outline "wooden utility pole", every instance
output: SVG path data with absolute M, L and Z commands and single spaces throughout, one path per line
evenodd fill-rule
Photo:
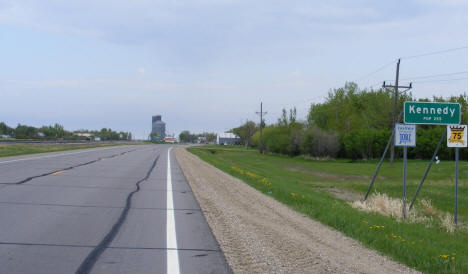
M 398 121 L 397 120 L 397 114 L 398 100 L 399 88 L 404 88 L 408 90 L 412 88 L 412 84 L 411 82 L 409 86 L 399 86 L 399 75 L 400 63 L 400 59 L 398 59 L 396 70 L 396 72 L 395 85 L 386 85 L 385 81 L 384 80 L 382 88 L 394 88 L 394 97 L 393 116 L 393 120 L 392 127 L 393 125 L 393 130 L 395 129 L 395 125 Z M 395 136 L 393 135 L 391 142 L 391 147 L 390 162 L 391 166 L 393 166 L 395 150 L 394 141 Z
M 263 112 L 262 103 L 261 101 L 260 108 L 260 112 L 256 112 L 257 115 L 260 115 L 260 139 L 259 143 L 260 153 L 263 154 L 263 144 L 262 137 L 263 119 L 263 115 L 266 115 L 267 113 L 268 112 Z

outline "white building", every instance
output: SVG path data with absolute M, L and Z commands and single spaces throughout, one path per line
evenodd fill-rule
M 241 141 L 239 137 L 236 135 L 232 133 L 227 132 L 225 133 L 218 133 L 217 135 L 217 139 L 216 143 L 220 145 L 236 145 L 240 144 Z

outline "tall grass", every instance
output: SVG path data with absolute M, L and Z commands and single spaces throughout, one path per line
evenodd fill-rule
M 449 175 L 450 163 L 445 163 L 441 168 L 445 174 L 432 173 L 421 194 L 422 199 L 406 220 L 401 219 L 401 202 L 399 198 L 401 190 L 400 163 L 391 169 L 385 165 L 376 187 L 381 194 L 375 193 L 367 203 L 349 202 L 339 199 L 325 189 L 334 188 L 361 193 L 365 191 L 368 185 L 368 180 L 377 165 L 373 162 L 350 162 L 345 160 L 331 161 L 317 161 L 273 155 L 261 155 L 253 152 L 227 151 L 219 151 L 214 148 L 214 153 L 202 148 L 190 148 L 189 151 L 224 171 L 239 178 L 260 191 L 287 205 L 291 208 L 342 232 L 346 235 L 361 241 L 364 245 L 377 250 L 409 266 L 428 273 L 468 273 L 468 235 L 467 230 L 453 227 L 453 217 L 449 214 L 452 204 L 453 186 L 445 181 Z M 413 167 L 408 173 L 409 198 L 424 170 L 426 162 L 414 161 L 409 164 Z M 467 209 L 466 203 L 460 203 L 460 220 L 466 219 Z M 258 183 L 263 177 L 269 184 Z M 460 193 L 465 193 L 462 186 Z M 257 176 L 249 176 L 247 172 Z M 465 184 L 462 178 L 461 185 Z M 441 199 L 451 199 L 446 201 Z
M 35 154 L 39 153 L 52 152 L 72 150 L 81 149 L 101 147 L 119 145 L 117 144 L 94 144 L 90 145 L 86 144 L 73 145 L 67 144 L 36 144 L 32 145 L 26 144 L 0 144 L 0 157 L 15 156 L 20 155 Z

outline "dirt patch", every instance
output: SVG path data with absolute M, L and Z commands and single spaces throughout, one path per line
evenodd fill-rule
M 296 212 L 268 196 L 263 194 L 241 181 L 223 172 L 204 162 L 194 155 L 189 153 L 182 148 L 177 148 L 174 153 L 201 207 L 210 226 L 224 253 L 229 264 L 235 273 L 415 273 L 415 271 L 380 255 L 375 251 L 365 248 L 358 242 L 345 236 L 341 233 Z
M 352 181 L 367 181 L 371 180 L 371 177 L 367 176 L 351 175 L 345 175 L 326 173 L 307 169 L 295 167 L 286 167 L 285 169 L 289 171 L 300 172 L 304 174 L 308 174 L 317 176 L 318 177 L 331 180 Z M 377 179 L 383 179 L 383 177 L 378 176 Z
M 315 187 L 314 189 L 318 191 L 321 191 L 329 193 L 339 199 L 350 202 L 356 201 L 363 200 L 364 196 L 365 195 L 361 194 L 351 191 L 344 189 L 337 188 L 331 187 Z

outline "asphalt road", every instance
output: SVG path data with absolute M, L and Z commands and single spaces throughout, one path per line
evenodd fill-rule
M 201 211 L 169 146 L 161 145 L 125 146 L 68 152 L 46 156 L 33 156 L 29 158 L 0 160 L 0 273 L 231 273 L 230 269 Z

